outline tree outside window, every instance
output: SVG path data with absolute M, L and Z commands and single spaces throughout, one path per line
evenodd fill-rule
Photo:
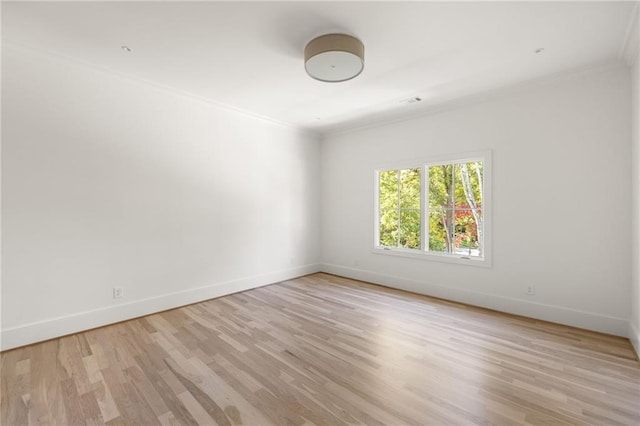
M 396 248 L 482 259 L 485 254 L 484 186 L 485 182 L 484 162 L 480 159 L 471 161 L 431 163 L 418 167 L 378 171 L 378 202 L 377 245 L 386 248 Z

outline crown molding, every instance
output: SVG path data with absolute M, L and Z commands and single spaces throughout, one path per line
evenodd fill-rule
M 581 68 L 566 70 L 545 76 L 480 92 L 444 100 L 426 105 L 420 109 L 414 110 L 411 114 L 386 116 L 385 112 L 379 113 L 355 122 L 350 125 L 349 122 L 338 124 L 334 127 L 330 127 L 321 132 L 323 141 L 327 138 L 361 131 L 426 117 L 502 98 L 528 90 L 575 78 L 597 74 L 617 69 L 626 68 L 624 62 L 618 60 L 595 63 Z
M 64 55 L 7 40 L 2 40 L 2 47 L 8 47 L 29 52 L 41 56 L 48 57 L 101 73 L 149 87 L 168 93 L 188 98 L 222 110 L 240 115 L 281 127 L 290 129 L 311 137 L 320 138 L 321 134 L 311 129 L 275 119 L 267 116 L 262 115 L 202 96 L 167 85 L 162 84 L 149 80 L 96 65 L 77 58 Z

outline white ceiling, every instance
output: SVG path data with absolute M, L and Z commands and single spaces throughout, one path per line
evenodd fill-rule
M 634 6 L 632 2 L 289 2 L 2 2 L 2 40 L 68 57 L 98 67 L 166 86 L 274 120 L 322 132 L 331 132 L 417 112 L 446 102 L 566 71 L 607 62 L 618 61 Z M 303 48 L 315 36 L 331 32 L 344 32 L 360 38 L 365 43 L 365 71 L 353 81 L 339 83 L 323 83 L 313 80 L 304 73 Z M 422 97 L 422 102 L 407 105 L 400 101 L 415 96 Z M 131 46 L 132 52 L 123 52 L 121 45 Z M 540 47 L 545 49 L 540 55 L 533 52 Z

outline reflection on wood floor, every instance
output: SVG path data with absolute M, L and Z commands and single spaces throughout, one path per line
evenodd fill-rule
M 6 425 L 46 424 L 61 425 L 92 424 L 279 425 L 326 424 L 330 425 L 479 424 L 640 424 L 640 365 L 626 339 L 484 310 L 323 274 L 316 274 L 2 353 L 1 424 Z

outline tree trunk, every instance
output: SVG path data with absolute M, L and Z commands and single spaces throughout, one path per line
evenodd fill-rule
M 445 214 L 444 214 L 446 238 L 447 244 L 447 252 L 451 253 L 455 253 L 455 213 L 453 208 L 455 205 L 455 169 L 454 165 L 444 165 L 443 169 L 445 176 L 444 182 L 447 193 L 447 200 Z
M 470 180 L 467 164 L 465 163 L 459 165 L 462 177 L 463 189 L 467 202 L 471 209 L 474 219 L 476 223 L 478 243 L 479 251 L 479 255 L 482 256 L 483 250 L 483 229 L 482 216 L 479 211 L 473 190 Z M 482 177 L 480 172 L 478 163 L 475 163 L 476 167 L 476 172 L 478 179 L 478 185 L 481 197 L 482 195 Z

